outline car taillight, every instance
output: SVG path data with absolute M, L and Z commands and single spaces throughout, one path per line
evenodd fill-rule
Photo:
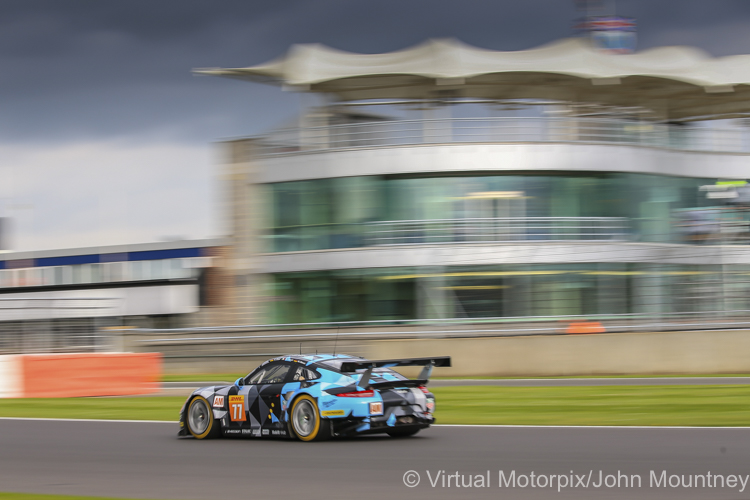
M 334 395 L 340 397 L 361 397 L 359 398 L 368 397 L 374 397 L 375 393 L 374 390 L 367 390 L 363 391 L 357 391 L 347 392 Z
M 419 386 L 419 388 L 423 393 L 428 394 L 430 391 L 424 386 Z

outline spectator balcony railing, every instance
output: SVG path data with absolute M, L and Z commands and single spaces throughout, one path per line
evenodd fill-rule
M 449 219 L 382 221 L 345 224 L 326 224 L 277 228 L 272 236 L 274 240 L 274 248 L 276 252 L 397 245 L 440 244 L 552 241 L 629 241 L 629 222 L 627 218 L 613 217 L 514 217 L 510 218 L 471 218 Z
M 426 243 L 471 243 L 517 241 L 623 241 L 627 239 L 628 229 L 627 219 L 610 217 L 522 217 L 516 218 L 473 218 L 434 220 L 382 221 L 366 223 L 365 240 L 369 246 L 394 245 L 408 245 Z
M 281 129 L 261 138 L 259 152 L 263 155 L 289 154 L 329 150 L 435 144 L 478 143 L 583 143 L 643 146 L 689 151 L 736 153 L 750 153 L 750 135 L 747 128 L 721 128 L 693 125 L 678 125 L 643 121 L 569 117 L 490 117 L 405 120 L 393 120 Z

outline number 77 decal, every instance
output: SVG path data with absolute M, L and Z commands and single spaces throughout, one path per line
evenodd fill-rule
M 234 396 L 229 396 L 229 401 L 230 421 L 246 421 L 246 417 L 244 409 L 244 395 L 236 395 Z

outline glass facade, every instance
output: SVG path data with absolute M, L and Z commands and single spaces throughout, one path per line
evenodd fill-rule
M 578 175 L 566 173 L 424 177 L 405 177 L 375 176 L 325 179 L 269 184 L 272 199 L 270 216 L 267 222 L 268 252 L 280 252 L 359 247 L 371 245 L 523 240 L 581 240 L 612 239 L 646 242 L 703 242 L 716 237 L 719 222 L 730 220 L 737 222 L 733 237 L 740 239 L 750 233 L 747 212 L 743 207 L 708 198 L 700 186 L 716 184 L 716 178 L 690 178 L 624 173 L 587 173 Z
M 277 274 L 273 276 L 273 323 L 295 323 L 387 320 L 398 321 L 430 318 L 557 317 L 571 315 L 603 315 L 693 313 L 717 311 L 750 311 L 750 266 L 736 265 L 723 269 L 721 265 L 691 266 L 648 264 L 603 264 L 475 266 L 369 269 Z
M 710 196 L 723 189 L 720 179 L 679 177 L 623 173 L 514 173 L 502 175 L 380 176 L 324 179 L 268 184 L 273 202 L 266 229 L 269 253 L 350 248 L 381 245 L 527 241 L 532 242 L 568 240 L 700 244 L 750 244 L 750 198 L 741 186 L 734 196 Z M 668 265 L 657 263 L 621 263 L 436 266 L 358 269 L 275 274 L 272 278 L 271 323 L 382 321 L 446 318 L 549 318 L 598 315 L 652 315 L 722 311 L 750 311 L 750 266 L 722 265 L 720 258 L 715 265 Z

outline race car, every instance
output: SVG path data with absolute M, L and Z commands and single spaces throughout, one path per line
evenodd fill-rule
M 328 439 L 332 437 L 382 433 L 395 437 L 411 436 L 434 423 L 435 397 L 426 387 L 433 367 L 450 367 L 450 357 L 421 358 L 371 361 L 347 355 L 311 355 L 290 355 L 269 359 L 248 375 L 227 386 L 211 386 L 198 389 L 190 395 L 180 411 L 179 436 L 192 436 L 199 439 L 223 436 L 232 437 L 286 437 L 308 442 Z M 400 366 L 423 366 L 417 379 L 410 380 L 391 368 Z

